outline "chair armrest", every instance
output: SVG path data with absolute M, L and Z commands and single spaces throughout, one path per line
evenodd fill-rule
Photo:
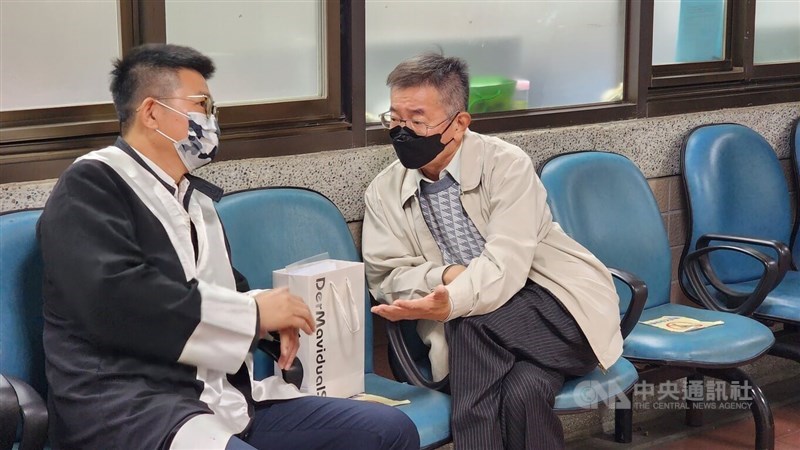
M 701 237 L 697 242 L 697 250 L 688 254 L 685 260 L 684 271 L 690 287 L 701 304 L 708 309 L 749 316 L 757 309 L 771 290 L 782 280 L 791 264 L 791 255 L 786 245 L 779 242 L 735 236 L 717 235 L 709 234 Z M 729 289 L 719 278 L 714 271 L 709 259 L 709 254 L 716 251 L 733 251 L 749 256 L 760 262 L 764 267 L 764 271 L 754 291 L 749 293 L 742 293 Z M 730 245 L 709 246 L 711 241 L 718 241 L 767 246 L 775 249 L 779 257 L 777 261 L 764 253 L 748 246 Z M 723 300 L 715 298 L 707 289 L 704 279 L 723 295 Z
M 614 278 L 616 278 L 625 283 L 631 292 L 631 299 L 626 312 L 622 318 L 620 325 L 621 333 L 623 338 L 627 337 L 637 323 L 645 306 L 648 294 L 648 290 L 645 282 L 631 273 L 615 268 L 608 268 Z
M 19 450 L 41 450 L 44 446 L 47 438 L 48 418 L 47 408 L 43 400 L 33 388 L 22 380 L 9 376 L 0 376 L 2 383 L 3 400 L 5 403 L 7 390 L 6 382 L 16 398 L 17 411 L 22 415 L 22 435 Z M 16 434 L 16 424 L 15 422 L 12 441 Z M 3 429 L 5 433 L 5 424 Z
M 10 450 L 13 446 L 16 437 L 20 414 L 18 398 L 13 388 L 3 375 L 0 375 L 0 450 Z
M 779 278 L 776 281 L 776 285 L 780 283 L 788 270 L 792 267 L 792 258 L 791 249 L 784 243 L 779 241 L 731 235 L 711 234 L 707 234 L 700 237 L 696 243 L 696 250 L 708 247 L 711 241 L 718 241 L 753 245 L 769 247 L 776 251 L 779 274 Z
M 424 387 L 442 392 L 449 393 L 449 375 L 439 381 L 434 381 L 423 375 L 414 361 L 411 355 L 402 333 L 399 323 L 395 322 L 387 321 L 386 325 L 386 329 L 389 341 L 389 346 L 399 364 L 402 371 L 409 383 L 415 386 Z
M 302 365 L 299 359 L 296 356 L 291 366 L 288 370 L 281 370 L 283 379 L 287 382 L 294 385 L 299 389 L 301 386 L 304 373 Z M 280 344 L 280 340 L 267 340 L 263 339 L 258 342 L 258 348 L 264 352 L 277 362 L 281 355 Z

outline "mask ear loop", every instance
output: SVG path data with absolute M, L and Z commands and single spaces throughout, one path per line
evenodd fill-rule
M 177 144 L 179 143 L 177 142 L 179 141 L 175 140 L 164 133 L 160 130 L 156 128 L 155 131 L 160 134 L 164 137 L 171 141 L 172 143 Z
M 443 136 L 446 131 L 447 133 L 447 131 L 461 112 L 460 112 L 453 116 L 453 117 L 447 127 L 440 134 L 440 136 Z M 448 142 L 444 144 L 445 147 L 451 143 L 452 143 L 455 139 L 454 135 Z
M 158 104 L 165 108 L 174 112 L 188 119 L 188 120 L 192 120 L 190 116 L 167 105 L 163 103 L 157 99 L 153 98 L 153 102 Z M 178 141 L 170 137 L 157 128 L 156 127 L 155 131 L 172 142 L 174 144 L 179 144 Z M 141 108 L 141 105 L 137 110 Z

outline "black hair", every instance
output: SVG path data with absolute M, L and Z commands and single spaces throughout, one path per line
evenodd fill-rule
M 136 108 L 147 97 L 168 96 L 177 86 L 178 81 L 177 74 L 180 69 L 191 69 L 201 74 L 205 79 L 209 79 L 216 69 L 210 58 L 189 47 L 170 44 L 146 44 L 134 48 L 123 58 L 116 60 L 112 71 L 110 88 L 119 120 L 123 131 L 127 128 Z

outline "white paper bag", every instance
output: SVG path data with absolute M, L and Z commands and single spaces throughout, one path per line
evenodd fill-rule
M 364 285 L 364 263 L 326 259 L 321 261 L 273 271 L 273 287 L 288 287 L 292 294 L 302 297 L 310 309 L 316 325 L 316 331 L 310 336 L 301 332 L 300 345 L 297 356 L 302 363 L 304 375 L 300 391 L 319 396 L 346 398 L 364 392 L 364 365 L 365 341 L 364 320 L 365 316 Z

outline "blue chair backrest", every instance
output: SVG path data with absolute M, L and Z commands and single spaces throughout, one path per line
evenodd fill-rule
M 332 202 L 317 192 L 299 188 L 266 188 L 234 193 L 224 196 L 216 206 L 229 241 L 234 267 L 246 277 L 252 289 L 272 287 L 272 272 L 304 258 L 327 252 L 332 259 L 360 261 L 360 257 L 354 243 L 352 235 L 342 214 Z M 369 298 L 365 283 L 364 288 L 367 315 L 365 319 L 365 372 L 372 373 L 372 319 L 369 310 Z M 256 378 L 262 378 L 273 374 L 273 363 L 264 355 L 256 354 Z
M 42 210 L 27 210 L 0 215 L 0 372 L 23 380 L 36 389 L 44 399 L 47 389 L 44 368 L 44 356 L 42 342 L 43 323 L 42 310 L 42 261 L 38 243 L 36 239 L 36 224 Z
M 792 250 L 795 266 L 800 271 L 800 119 L 797 119 L 793 126 L 792 133 L 792 137 L 790 142 L 792 163 L 794 175 L 795 189 L 795 221 L 792 239 L 793 245 Z
M 611 153 L 588 151 L 560 155 L 548 160 L 542 168 L 540 176 L 548 192 L 548 201 L 555 221 L 559 223 L 567 234 L 589 250 L 607 266 L 631 272 L 646 283 L 649 293 L 645 309 L 670 302 L 671 255 L 665 228 L 654 196 L 645 178 L 634 164 L 623 156 Z M 630 292 L 622 283 L 615 281 L 620 298 L 620 312 L 624 313 L 628 308 Z
M 759 134 L 747 127 L 736 124 L 717 124 L 699 127 L 690 132 L 683 146 L 682 164 L 690 219 L 688 252 L 695 249 L 697 239 L 707 233 L 734 235 L 775 240 L 789 244 L 792 224 L 788 186 L 778 159 L 770 144 Z M 733 252 L 712 252 L 710 261 L 722 282 L 733 283 L 758 279 L 763 271 L 763 266 L 752 258 Z M 767 254 L 777 256 L 771 249 L 760 247 Z

